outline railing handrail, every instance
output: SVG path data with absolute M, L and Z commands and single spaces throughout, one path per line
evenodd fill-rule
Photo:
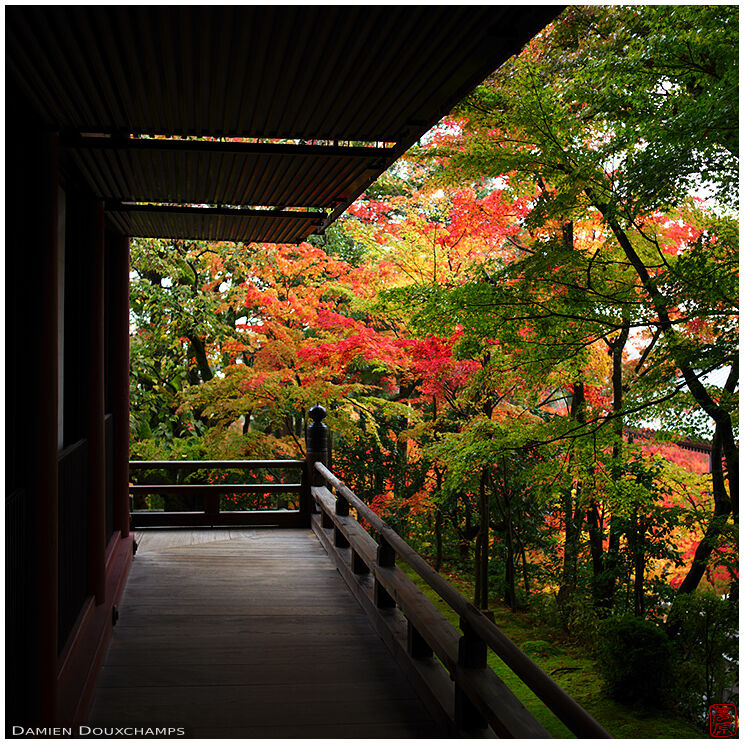
M 130 469 L 178 469 L 184 467 L 198 469 L 220 468 L 229 469 L 277 468 L 299 469 L 305 466 L 305 460 L 287 459 L 289 460 L 161 460 L 155 461 L 129 460 Z
M 357 514 L 365 519 L 403 560 L 454 610 L 469 629 L 481 638 L 574 734 L 586 738 L 611 738 L 604 728 L 539 667 L 490 620 L 440 575 L 388 525 L 322 463 L 316 461 L 314 468 L 347 502 L 357 510 Z
M 300 492 L 302 488 L 302 483 L 260 483 L 252 484 L 240 483 L 236 484 L 228 483 L 221 483 L 217 484 L 153 484 L 129 485 L 129 493 L 150 493 L 173 494 L 188 492 L 221 493 L 225 492 L 236 493 L 286 493 Z

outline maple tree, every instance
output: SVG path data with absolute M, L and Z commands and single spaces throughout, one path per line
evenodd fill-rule
M 514 194 L 532 198 L 530 213 L 523 221 L 532 241 L 519 249 L 545 259 L 537 267 L 551 280 L 568 265 L 577 266 L 587 280 L 577 288 L 584 299 L 571 298 L 574 315 L 579 307 L 581 325 L 603 323 L 617 331 L 615 371 L 622 366 L 622 347 L 628 342 L 627 328 L 645 331 L 646 341 L 640 355 L 644 387 L 637 387 L 638 401 L 648 416 L 654 403 L 667 424 L 674 417 L 687 425 L 686 433 L 705 434 L 708 420 L 713 425 L 713 517 L 681 591 L 694 590 L 729 515 L 738 516 L 738 457 L 735 392 L 738 379 L 737 332 L 737 227 L 725 211 L 708 212 L 690 200 L 688 187 L 698 178 L 710 183 L 725 206 L 732 202 L 731 173 L 737 159 L 735 125 L 731 125 L 731 91 L 736 85 L 736 59 L 720 36 L 736 37 L 735 14 L 719 8 L 702 10 L 598 7 L 569 9 L 558 21 L 499 71 L 458 109 L 448 142 L 438 146 L 433 157 L 450 163 L 439 174 L 457 183 L 507 176 Z M 560 352 L 566 326 L 578 319 L 556 305 L 557 293 L 552 291 L 549 302 L 538 294 L 539 307 L 550 306 L 549 312 L 520 319 L 543 322 L 541 340 L 558 337 Z M 598 223 L 609 238 L 588 256 L 581 256 L 581 247 L 565 236 L 580 220 Z M 625 297 L 596 290 L 601 270 L 624 274 Z M 614 420 L 627 419 L 634 407 L 617 398 L 625 382 L 616 374 Z M 473 291 L 490 292 L 488 276 L 474 283 Z M 710 372 L 724 373 L 726 383 L 711 384 Z M 693 126 L 712 133 L 702 146 Z M 561 328 L 544 326 L 550 319 L 562 323 Z M 614 318 L 603 317 L 609 300 Z M 519 329 L 524 337 L 535 331 Z

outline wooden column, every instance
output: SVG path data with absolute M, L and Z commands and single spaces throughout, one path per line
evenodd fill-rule
M 327 465 L 328 461 L 328 427 L 322 422 L 326 415 L 326 410 L 317 403 L 307 412 L 312 421 L 306 431 L 306 472 L 303 491 L 301 495 L 300 511 L 304 519 L 306 518 L 309 525 L 309 520 L 312 509 L 312 498 L 310 494 L 310 487 L 326 485 L 323 479 L 314 469 L 315 462 L 321 462 Z M 327 520 L 324 520 L 324 527 Z
M 35 417 L 31 442 L 29 479 L 37 517 L 39 570 L 38 575 L 38 652 L 42 723 L 47 724 L 54 722 L 56 703 L 57 641 L 58 623 L 58 492 L 57 469 L 58 434 L 58 330 L 59 200 L 58 139 L 57 134 L 39 135 L 35 150 L 29 157 L 37 159 L 38 169 L 33 197 L 37 199 L 35 213 L 37 224 L 28 224 L 29 244 L 33 243 L 33 235 L 38 236 L 37 250 L 39 290 L 35 300 L 39 303 L 39 321 L 35 345 L 43 351 L 43 358 L 37 365 L 37 407 L 32 404 L 28 415 Z M 35 262 L 29 253 L 30 267 Z
M 104 345 L 105 321 L 104 288 L 105 284 L 104 263 L 103 205 L 100 200 L 85 200 L 85 214 L 88 219 L 83 238 L 85 245 L 81 247 L 88 260 L 88 279 L 87 326 L 86 363 L 89 370 L 88 411 L 86 428 L 89 445 L 88 537 L 88 581 L 89 591 L 95 598 L 96 604 L 104 603 L 105 597 L 105 499 L 106 482 L 105 449 Z
M 109 326 L 112 336 L 110 340 L 110 369 L 111 411 L 113 415 L 114 458 L 113 477 L 114 530 L 120 531 L 122 538 L 128 537 L 130 520 L 129 511 L 129 395 L 129 296 L 130 246 L 128 237 L 111 233 L 107 235 L 107 258 L 110 263 L 112 295 L 106 304 L 112 316 Z

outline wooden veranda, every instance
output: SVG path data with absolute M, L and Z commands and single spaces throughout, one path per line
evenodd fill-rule
M 93 716 L 104 716 L 104 691 L 115 681 L 110 663 L 97 686 L 119 604 L 122 618 L 108 658 L 114 658 L 139 609 L 131 599 L 144 580 L 144 565 L 175 565 L 176 550 L 148 553 L 146 539 L 126 589 L 134 548 L 129 506 L 129 253 L 131 237 L 263 243 L 299 243 L 322 232 L 397 159 L 464 96 L 558 14 L 561 6 L 63 6 L 17 5 L 6 8 L 6 545 L 6 734 L 35 727 L 75 726 L 88 719 L 94 690 L 99 692 Z M 407 551 L 381 524 L 380 546 L 348 516 L 349 505 L 359 513 L 365 509 L 311 459 L 295 464 L 300 507 L 295 513 L 222 514 L 213 492 L 205 495 L 202 514 L 167 515 L 170 524 L 186 527 L 279 525 L 315 534 L 429 712 L 441 727 L 477 727 L 489 721 L 494 686 L 482 664 L 483 646 L 502 642 L 460 599 L 450 598 L 463 620 L 462 630 L 444 627 L 391 563 Z M 202 626 L 191 650 L 204 654 L 219 638 L 228 654 L 227 620 L 210 632 Z M 174 641 L 166 615 L 151 628 L 161 653 Z M 287 592 L 301 596 L 300 568 L 286 560 Z M 213 586 L 237 598 L 246 588 L 225 573 Z M 134 529 L 162 526 L 166 517 L 134 515 Z M 189 597 L 169 584 L 174 604 Z M 304 644 L 305 625 L 292 626 Z
M 262 483 L 131 486 L 132 492 L 199 493 L 206 508 L 201 512 L 135 515 L 142 525 L 150 515 L 177 525 L 187 517 L 203 529 L 140 527 L 137 533 L 138 552 L 117 612 L 118 620 L 88 722 L 90 729 L 114 730 L 124 722 L 129 730 L 170 727 L 201 738 L 258 737 L 405 738 L 497 735 L 501 737 L 544 738 L 549 734 L 487 664 L 487 651 L 491 647 L 572 732 L 581 737 L 607 737 L 604 729 L 526 656 L 491 621 L 438 574 L 328 469 L 328 434 L 322 406 L 311 408 L 306 461 L 246 461 L 217 463 L 223 468 L 302 470 L 301 483 L 280 485 Z M 297 491 L 300 497 L 295 510 L 219 514 L 216 492 L 265 493 L 267 489 Z M 455 628 L 396 563 L 405 562 L 460 618 Z M 145 471 L 195 466 L 196 463 L 132 462 Z M 234 523 L 264 523 L 250 528 L 218 526 L 228 515 Z

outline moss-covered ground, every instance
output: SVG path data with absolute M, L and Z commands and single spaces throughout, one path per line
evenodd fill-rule
M 496 625 L 583 707 L 615 738 L 652 739 L 705 739 L 705 734 L 669 709 L 640 711 L 612 700 L 602 691 L 602 679 L 594 660 L 586 650 L 573 642 L 560 630 L 540 622 L 528 613 L 513 613 L 505 604 L 493 603 L 492 608 Z M 572 734 L 493 652 L 489 651 L 489 664 L 523 703 L 555 738 L 574 738 Z M 400 566 L 426 595 L 455 626 L 459 625 L 457 615 L 412 571 L 405 566 Z M 467 597 L 473 597 L 472 584 L 448 575 L 449 580 Z

